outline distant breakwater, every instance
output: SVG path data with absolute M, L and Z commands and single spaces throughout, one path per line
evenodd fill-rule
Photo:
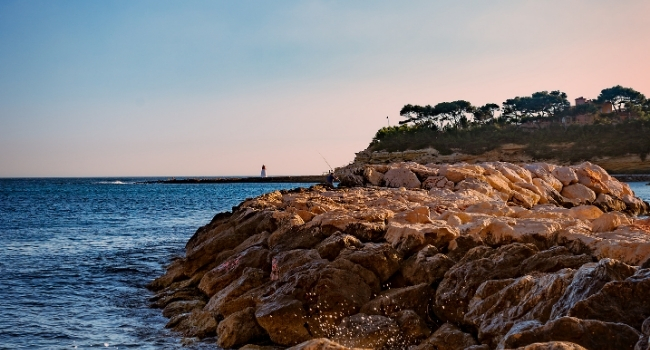
M 162 180 L 146 181 L 143 183 L 174 184 L 205 184 L 228 183 L 324 183 L 326 179 L 326 175 L 302 175 L 300 176 L 282 176 L 260 177 L 233 177 L 211 178 L 174 178 Z
M 611 174 L 611 176 L 615 178 L 619 181 L 626 182 L 639 182 L 650 181 L 650 174 Z

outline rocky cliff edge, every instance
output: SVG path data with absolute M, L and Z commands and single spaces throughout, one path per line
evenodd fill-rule
M 201 227 L 187 243 L 185 256 L 172 262 L 165 273 L 148 286 L 157 293 L 151 300 L 170 320 L 168 325 L 189 340 L 214 337 L 217 345 L 224 348 L 259 349 L 407 349 L 649 349 L 650 323 L 650 220 L 634 216 L 648 212 L 648 204 L 637 198 L 626 184 L 611 178 L 601 167 L 588 163 L 569 167 L 540 163 L 521 166 L 493 161 L 489 163 L 426 166 L 414 163 L 347 167 L 336 170 L 343 187 L 334 190 L 322 186 L 271 193 L 244 202 L 229 213 L 218 214 L 208 225 Z

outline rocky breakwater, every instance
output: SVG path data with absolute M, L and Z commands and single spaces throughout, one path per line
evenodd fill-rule
M 650 323 L 650 221 L 634 216 L 648 212 L 648 204 L 635 197 L 627 185 L 614 179 L 599 167 L 589 163 L 562 168 L 547 164 L 516 165 L 494 161 L 490 163 L 427 166 L 413 163 L 337 168 L 343 188 L 328 189 L 321 186 L 271 193 L 243 202 L 230 213 L 218 214 L 208 225 L 201 227 L 187 243 L 185 256 L 170 263 L 166 274 L 153 281 L 149 287 L 157 292 L 151 302 L 170 318 L 168 325 L 188 338 L 216 337 L 216 344 L 223 348 L 262 349 L 345 349 L 349 348 L 402 349 L 649 349 Z

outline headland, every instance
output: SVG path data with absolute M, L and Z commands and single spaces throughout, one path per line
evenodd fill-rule
M 186 245 L 185 255 L 170 264 L 166 273 L 148 286 L 157 293 L 150 301 L 171 319 L 167 325 L 189 339 L 214 337 L 221 348 L 271 349 L 573 349 L 647 349 L 650 330 L 650 222 L 637 216 L 648 213 L 650 205 L 634 196 L 628 185 L 613 178 L 600 166 L 590 163 L 566 166 L 543 163 L 517 164 L 497 162 L 422 165 L 411 161 L 385 164 L 354 164 L 336 170 L 342 186 L 334 190 L 320 186 L 269 193 L 242 203 L 231 212 L 217 214 L 210 223 L 198 229 Z

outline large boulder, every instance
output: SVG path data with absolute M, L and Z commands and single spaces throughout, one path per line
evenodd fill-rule
M 394 273 L 398 271 L 401 258 L 397 251 L 389 244 L 384 243 L 366 243 L 361 249 L 345 249 L 341 251 L 337 259 L 345 259 L 360 265 L 376 274 L 376 275 L 382 283 L 388 280 Z
M 218 336 L 217 345 L 225 349 L 232 348 L 237 345 L 242 345 L 256 340 L 265 336 L 266 332 L 257 323 L 255 316 L 255 308 L 250 307 L 232 314 L 220 322 L 217 328 L 217 334 Z
M 566 341 L 578 344 L 588 349 L 619 350 L 627 349 L 632 350 L 639 339 L 639 332 L 627 325 L 620 323 L 611 323 L 594 320 L 582 319 L 571 317 L 563 317 L 559 319 L 551 321 L 544 325 L 540 325 L 518 332 L 512 332 L 507 335 L 503 343 L 504 348 L 514 348 L 536 343 L 554 341 Z
M 361 308 L 360 312 L 370 315 L 375 314 L 390 316 L 402 310 L 413 310 L 422 318 L 427 318 L 427 310 L 430 299 L 433 297 L 433 289 L 427 284 L 419 284 L 419 285 L 401 288 L 393 288 L 381 293 L 376 297 L 367 303 Z
M 574 184 L 570 185 L 564 187 L 561 192 L 561 195 L 571 200 L 575 200 L 579 203 L 591 203 L 595 201 L 597 197 L 595 192 L 589 188 L 579 183 Z
M 514 324 L 521 321 L 534 320 L 545 322 L 549 319 L 553 305 L 563 294 L 573 277 L 574 271 L 570 269 L 564 269 L 552 274 L 528 275 L 516 279 L 496 280 L 490 280 L 483 283 L 476 292 L 469 305 L 468 312 L 465 316 L 465 321 L 479 329 L 478 338 L 481 342 L 495 346 L 501 341 L 503 335 L 507 334 Z
M 401 271 L 402 275 L 407 282 L 413 285 L 424 283 L 429 285 L 440 282 L 443 278 L 445 274 L 456 262 L 446 255 L 438 253 L 434 246 L 428 245 L 417 253 L 413 255 L 404 262 L 401 267 Z
M 570 309 L 577 303 L 600 291 L 604 285 L 612 281 L 622 281 L 636 273 L 634 268 L 621 262 L 611 259 L 603 259 L 596 263 L 586 263 L 577 270 L 571 282 L 560 299 L 555 304 L 551 313 L 551 319 L 556 319 L 568 315 Z
M 570 309 L 569 316 L 587 319 L 592 319 L 601 320 L 607 322 L 617 322 L 626 324 L 640 330 L 645 319 L 650 317 L 650 269 L 640 269 L 633 275 L 622 281 L 612 281 L 604 285 L 601 290 L 585 299 L 578 302 Z
M 387 171 L 384 175 L 383 179 L 385 183 L 386 187 L 390 187 L 397 188 L 401 187 L 410 188 L 420 188 L 421 183 L 417 176 L 411 171 L 407 168 L 394 168 Z
M 221 264 L 208 272 L 203 277 L 199 285 L 199 289 L 209 297 L 220 291 L 240 277 L 246 268 L 257 268 L 265 271 L 269 271 L 271 266 L 269 256 L 269 250 L 260 246 L 254 246 L 244 251 L 231 257 Z
M 441 349 L 450 350 L 464 350 L 470 347 L 478 344 L 472 335 L 464 332 L 454 325 L 449 323 L 445 323 L 439 328 L 428 338 L 414 349 L 417 350 Z
M 360 347 L 376 349 L 380 349 L 393 346 L 397 341 L 400 329 L 397 323 L 393 320 L 387 317 L 378 315 L 367 315 L 360 313 L 355 315 L 345 318 L 337 328 L 336 334 L 331 338 L 335 341 L 345 346 L 352 347 Z
M 472 249 L 455 265 L 446 273 L 436 292 L 435 304 L 433 306 L 436 315 L 443 320 L 460 324 L 465 323 L 464 318 L 470 302 L 479 286 L 487 280 L 519 277 L 520 266 L 523 261 L 539 251 L 534 245 L 514 243 L 494 249 L 484 246 L 480 246 Z

